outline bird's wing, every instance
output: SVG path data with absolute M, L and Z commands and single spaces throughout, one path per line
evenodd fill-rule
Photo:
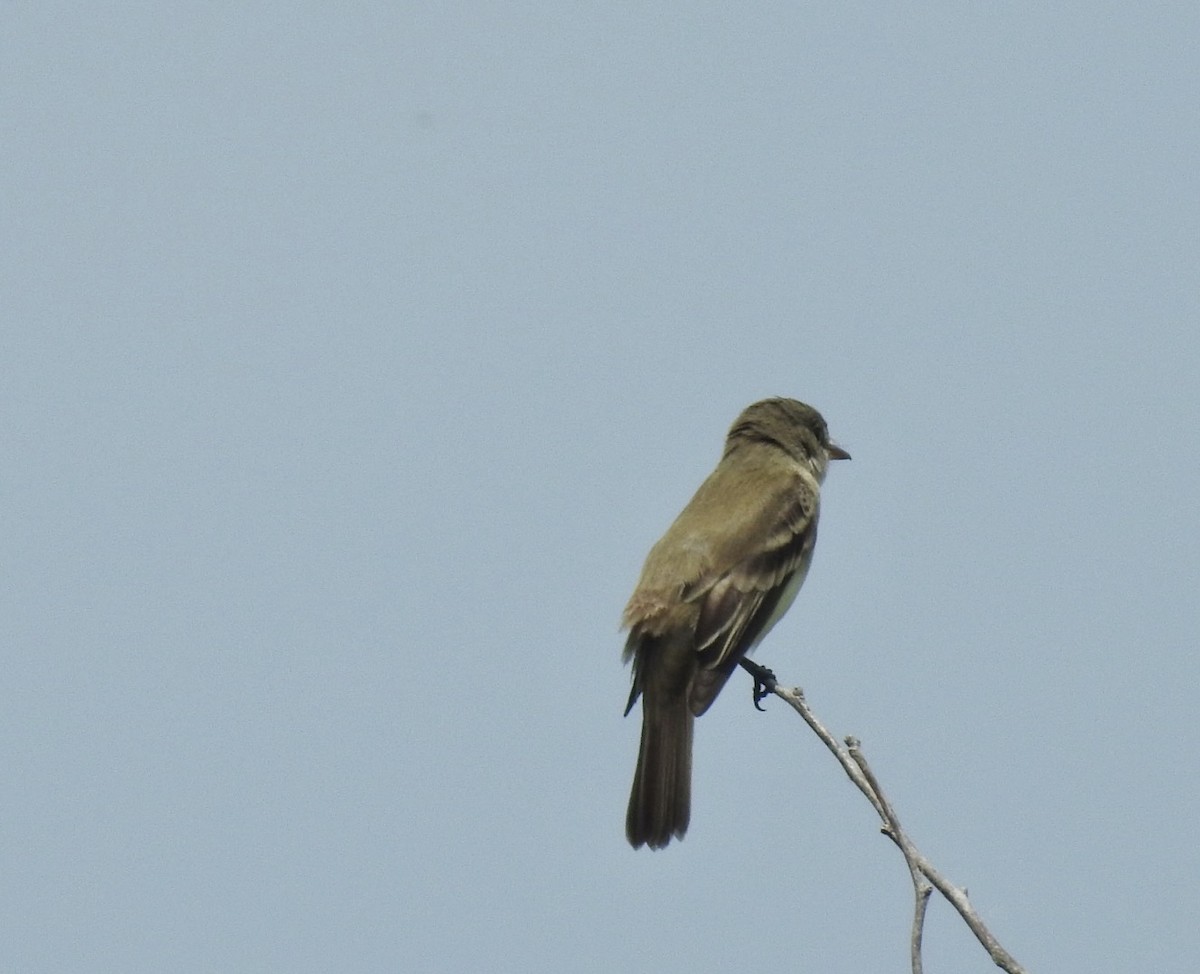
M 741 658 L 762 638 L 789 606 L 809 566 L 816 538 L 819 502 L 816 484 L 798 474 L 761 509 L 761 514 L 749 531 L 743 531 L 735 547 L 731 543 L 724 559 L 718 555 L 711 570 L 684 589 L 683 600 L 699 602 L 699 612 L 694 644 L 701 666 L 691 693 L 692 710 L 699 715 L 708 706 Z

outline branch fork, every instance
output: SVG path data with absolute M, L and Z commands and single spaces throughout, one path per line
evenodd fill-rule
M 910 939 L 910 957 L 913 974 L 924 974 L 921 953 L 924 921 L 929 900 L 935 888 L 953 906 L 997 966 L 1009 974 L 1029 974 L 999 943 L 970 904 L 966 889 L 954 886 L 923 855 L 904 831 L 895 812 L 867 761 L 859 740 L 848 736 L 840 743 L 816 716 L 808 705 L 802 689 L 781 687 L 771 671 L 743 657 L 741 664 L 755 679 L 755 705 L 772 692 L 797 712 L 837 759 L 848 776 L 869 801 L 881 820 L 881 832 L 895 844 L 903 855 L 913 883 L 914 907 Z

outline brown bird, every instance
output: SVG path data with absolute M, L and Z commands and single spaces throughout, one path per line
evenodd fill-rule
M 741 659 L 753 649 L 791 605 L 809 569 L 817 533 L 820 488 L 830 459 L 849 459 L 849 455 L 830 440 L 825 421 L 815 409 L 794 399 L 772 398 L 749 405 L 730 428 L 721 460 L 661 539 L 652 547 L 623 616 L 623 627 L 630 630 L 622 658 L 633 662 L 632 688 L 625 714 L 642 698 L 643 722 L 639 754 L 627 813 L 626 832 L 630 844 L 658 849 L 686 833 L 690 815 L 691 759 L 694 718 L 707 710 Z

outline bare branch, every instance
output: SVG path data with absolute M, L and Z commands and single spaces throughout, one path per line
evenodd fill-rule
M 884 821 L 883 832 L 897 844 L 905 858 L 913 885 L 915 898 L 913 923 L 910 938 L 910 957 L 913 974 L 922 974 L 923 966 L 921 951 L 923 939 L 923 926 L 928 902 L 933 888 L 923 875 L 913 854 L 915 850 L 906 839 L 894 809 L 884 793 L 861 750 L 858 738 L 846 737 L 845 742 L 848 753 L 869 784 L 873 793 L 878 800 L 877 811 L 881 810 Z
M 1009 974 L 1027 974 L 1026 970 L 1000 945 L 969 902 L 966 891 L 950 883 L 919 851 L 901 827 L 898 817 L 885 796 L 856 739 L 847 737 L 844 744 L 838 742 L 810 709 L 800 688 L 779 687 L 770 671 L 744 660 L 744 667 L 752 673 L 764 692 L 773 693 L 790 705 L 805 721 L 837 759 L 850 779 L 869 800 L 883 822 L 881 831 L 895 843 L 904 857 L 913 882 L 915 902 L 910 945 L 911 961 L 914 974 L 922 973 L 921 951 L 923 928 L 927 905 L 933 889 L 937 890 L 958 912 L 997 966 Z

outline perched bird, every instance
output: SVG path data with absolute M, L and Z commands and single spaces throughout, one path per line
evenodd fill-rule
M 730 428 L 721 460 L 664 535 L 652 548 L 623 616 L 623 628 L 630 630 L 622 658 L 633 662 L 632 685 L 626 716 L 641 696 L 643 721 L 639 753 L 627 814 L 626 831 L 630 844 L 658 849 L 686 833 L 690 814 L 691 759 L 694 718 L 707 710 L 735 668 L 790 607 L 809 569 L 817 533 L 820 487 L 831 459 L 849 459 L 849 455 L 830 440 L 825 420 L 814 408 L 790 398 L 772 398 L 749 405 Z

